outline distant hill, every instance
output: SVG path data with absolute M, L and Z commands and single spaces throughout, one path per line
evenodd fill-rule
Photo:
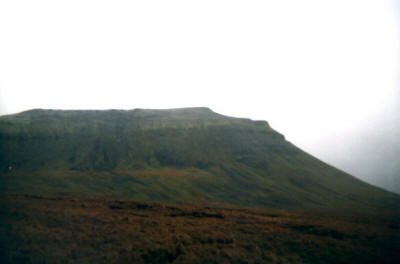
M 46 110 L 38 109 L 0 117 L 0 192 L 42 194 L 65 194 L 83 196 L 106 196 L 147 201 L 185 203 L 199 203 L 213 205 L 234 205 L 250 207 L 279 208 L 344 207 L 399 208 L 400 196 L 385 191 L 365 183 L 320 161 L 294 146 L 264 121 L 255 121 L 224 116 L 216 113 L 207 108 L 185 108 L 181 109 L 159 110 L 137 109 L 133 110 L 81 111 Z

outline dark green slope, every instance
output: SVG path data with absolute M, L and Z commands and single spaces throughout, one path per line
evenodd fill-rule
M 366 207 L 395 208 L 400 204 L 400 197 L 364 183 L 347 174 L 325 164 L 300 150 L 285 140 L 283 136 L 270 128 L 267 122 L 227 117 L 213 112 L 207 108 L 184 108 L 186 109 L 154 110 L 65 111 L 55 110 L 33 110 L 14 115 L 0 117 L 0 192 L 17 192 L 45 194 L 103 195 L 129 199 L 186 203 L 201 202 L 213 204 L 226 203 L 244 206 L 290 208 L 319 207 Z

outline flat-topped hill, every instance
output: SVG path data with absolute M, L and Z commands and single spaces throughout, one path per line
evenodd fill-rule
M 400 200 L 398 196 L 367 184 L 314 158 L 296 147 L 269 126 L 267 122 L 223 116 L 207 108 L 202 107 L 161 110 L 140 109 L 95 111 L 91 110 L 46 110 L 36 109 L 17 114 L 0 117 L 0 150 L 1 192 L 48 194 L 64 193 L 85 196 L 107 195 L 127 199 L 189 203 L 200 201 L 214 205 L 227 203 L 240 206 L 286 208 L 325 207 L 365 207 L 398 208 Z

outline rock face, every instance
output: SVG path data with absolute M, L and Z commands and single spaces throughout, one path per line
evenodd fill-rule
M 243 206 L 289 208 L 322 207 L 371 207 L 396 208 L 400 202 L 400 197 L 362 182 L 312 157 L 285 140 L 284 136 L 274 130 L 264 121 L 255 121 L 224 116 L 216 113 L 207 108 L 184 108 L 182 109 L 158 110 L 137 109 L 126 111 L 119 110 L 91 111 L 33 110 L 14 115 L 0 117 L 0 192 L 15 192 L 53 194 L 104 195 L 128 199 L 185 203 L 202 202 L 216 205 L 226 203 Z

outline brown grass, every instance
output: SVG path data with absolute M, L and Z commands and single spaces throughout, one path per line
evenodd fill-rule
M 397 263 L 400 259 L 400 214 L 392 212 L 358 212 L 341 210 L 295 211 L 217 208 L 150 203 L 116 200 L 105 198 L 88 199 L 65 197 L 47 197 L 27 195 L 13 195 L 9 194 L 0 196 L 0 263 Z
M 182 170 L 180 170 L 169 168 L 162 168 L 164 169 L 156 170 L 145 170 L 125 171 L 118 171 L 118 173 L 135 176 L 154 176 L 173 177 L 193 177 L 194 173 L 192 174 Z

